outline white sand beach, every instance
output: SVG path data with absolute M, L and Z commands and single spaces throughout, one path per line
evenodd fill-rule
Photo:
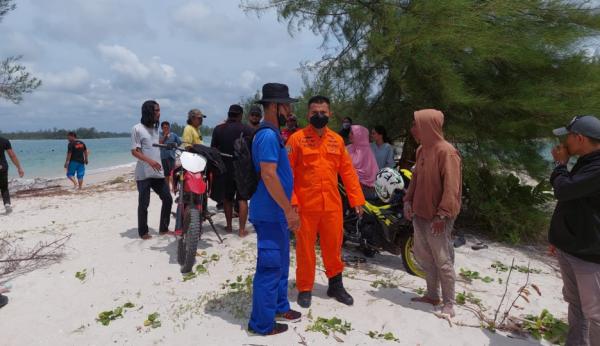
M 405 272 L 400 257 L 380 253 L 357 267 L 346 267 L 344 284 L 355 299 L 355 306 L 348 307 L 326 297 L 327 280 L 323 272 L 318 270 L 311 311 L 297 307 L 294 285 L 295 265 L 293 258 L 290 273 L 290 298 L 293 308 L 303 312 L 303 320 L 290 325 L 290 331 L 277 336 L 266 337 L 250 335 L 246 330 L 251 298 L 243 282 L 254 271 L 256 237 L 252 229 L 250 235 L 244 239 L 223 232 L 224 216 L 220 213 L 213 218 L 225 239 L 222 245 L 205 224 L 197 263 L 207 260 L 206 271 L 184 282 L 176 262 L 176 244 L 174 236 L 156 236 L 160 204 L 156 195 L 152 196 L 149 214 L 152 240 L 139 240 L 136 225 L 137 194 L 130 168 L 105 172 L 93 178 L 82 192 L 73 191 L 65 184 L 63 188 L 14 195 L 14 212 L 9 215 L 0 214 L 0 236 L 23 248 L 31 247 L 40 241 L 51 241 L 70 234 L 63 259 L 56 263 L 0 278 L 0 285 L 10 286 L 9 304 L 0 309 L 0 345 L 150 345 L 154 344 L 255 345 L 377 345 L 538 345 L 544 341 L 479 328 L 479 321 L 472 312 L 457 305 L 457 315 L 451 323 L 435 316 L 431 306 L 409 302 L 425 285 L 424 281 Z M 504 292 L 507 273 L 489 267 L 497 260 L 509 266 L 514 257 L 515 264 L 542 271 L 530 274 L 529 280 L 541 290 L 541 296 L 530 288 L 529 303 L 520 298 L 509 314 L 516 317 L 539 313 L 545 308 L 559 318 L 566 319 L 566 307 L 561 294 L 562 283 L 554 259 L 545 255 L 542 248 L 516 248 L 490 243 L 488 249 L 474 251 L 467 245 L 456 250 L 456 271 L 471 270 L 494 279 L 489 283 L 476 279 L 471 284 L 461 279 L 457 284 L 457 292 L 469 292 L 482 301 L 486 315 L 492 318 Z M 320 317 L 337 317 L 351 324 L 351 331 L 328 336 L 318 331 L 306 331 Z M 95 320 L 100 312 L 117 308 L 129 302 L 135 305 L 105 326 Z M 506 301 L 512 302 L 528 275 L 514 270 L 511 275 Z M 159 313 L 160 327 L 144 326 L 144 322 L 151 313 Z M 393 334 L 397 341 L 371 338 L 369 332 Z M 243 283 L 233 288 L 227 286 L 239 276 Z M 76 278 L 75 273 L 86 272 L 84 280 Z M 344 251 L 361 256 L 349 248 Z

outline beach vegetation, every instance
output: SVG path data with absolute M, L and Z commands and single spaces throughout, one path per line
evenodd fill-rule
M 474 280 L 480 280 L 485 283 L 489 283 L 494 281 L 494 279 L 488 276 L 482 277 L 479 272 L 475 271 L 467 270 L 469 269 L 460 268 L 460 273 L 458 274 L 468 282 L 472 282 Z
M 327 318 L 321 317 L 317 317 L 317 319 L 311 324 L 307 326 L 306 331 L 316 332 L 321 333 L 327 336 L 331 334 L 340 333 L 345 335 L 353 329 L 350 322 L 344 321 L 337 317 Z
M 392 341 L 399 342 L 399 339 L 391 332 L 386 332 L 386 333 L 374 331 L 369 331 L 367 335 L 373 339 L 380 339 L 388 341 Z
M 149 314 L 143 324 L 144 326 L 153 328 L 157 328 L 161 326 L 162 325 L 160 320 L 158 319 L 160 315 L 156 312 Z
M 561 320 L 554 317 L 547 309 L 543 309 L 539 316 L 533 315 L 527 315 L 524 320 L 523 325 L 523 329 L 529 332 L 535 339 L 539 340 L 544 339 L 554 344 L 565 345 L 568 331 L 568 324 Z
M 78 271 L 75 274 L 75 276 L 76 278 L 83 282 L 84 281 L 85 281 L 87 274 L 87 269 L 82 269 L 84 270 Z
M 115 320 L 119 318 L 123 318 L 123 315 L 126 309 L 133 308 L 135 304 L 128 302 L 123 305 L 115 308 L 111 310 L 102 311 L 95 320 L 105 326 L 109 326 L 110 322 Z

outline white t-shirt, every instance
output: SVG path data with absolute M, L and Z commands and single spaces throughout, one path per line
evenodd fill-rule
M 140 148 L 142 153 L 151 159 L 161 164 L 160 150 L 158 147 L 154 147 L 151 145 L 159 143 L 159 136 L 158 129 L 147 127 L 140 123 L 139 123 L 132 127 L 131 138 L 131 149 L 134 150 Z M 150 178 L 159 178 L 164 179 L 163 169 L 161 168 L 159 172 L 155 170 L 147 163 L 138 159 L 135 170 L 135 180 L 144 180 Z

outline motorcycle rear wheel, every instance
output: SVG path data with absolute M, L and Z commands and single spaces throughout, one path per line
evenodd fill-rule
M 414 242 L 414 237 L 412 233 L 402 238 L 401 243 L 401 254 L 404 266 L 408 273 L 425 279 L 425 273 L 417 262 L 413 252 Z
M 184 219 L 188 218 L 187 228 L 185 224 L 184 225 L 183 236 L 178 245 L 178 261 L 181 257 L 182 261 L 181 265 L 181 274 L 189 273 L 192 269 L 194 264 L 197 251 L 197 248 L 200 236 L 201 226 L 201 222 L 200 211 L 194 207 L 190 207 L 186 212 Z

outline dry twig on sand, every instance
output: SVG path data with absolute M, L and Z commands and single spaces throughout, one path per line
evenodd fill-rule
M 64 248 L 67 242 L 71 238 L 71 233 L 60 238 L 50 242 L 38 242 L 33 248 L 27 249 L 23 249 L 7 240 L 8 235 L 5 235 L 0 238 L 0 278 L 10 274 L 28 272 L 44 266 L 58 261 L 64 257 Z

